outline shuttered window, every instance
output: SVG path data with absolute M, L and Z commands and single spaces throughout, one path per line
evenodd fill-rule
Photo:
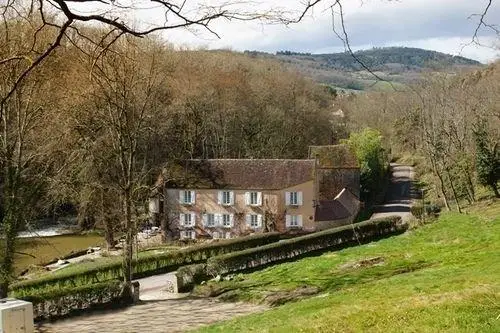
M 250 214 L 246 215 L 246 225 L 251 228 L 257 229 L 262 227 L 262 215 L 260 214 Z
M 225 206 L 230 206 L 234 204 L 234 192 L 232 191 L 219 191 L 218 196 L 218 203 Z
M 195 191 L 186 190 L 182 190 L 180 191 L 179 192 L 179 202 L 182 204 L 187 205 L 191 205 L 195 204 L 195 198 L 196 196 Z
M 286 215 L 286 227 L 289 228 L 297 228 L 302 227 L 302 215 Z
M 245 195 L 245 199 L 246 205 L 251 206 L 261 206 L 262 204 L 262 192 L 246 192 Z
M 195 213 L 191 212 L 187 213 L 180 213 L 179 220 L 180 225 L 183 227 L 194 227 L 195 225 L 195 221 L 196 217 Z
M 286 192 L 285 195 L 285 202 L 287 206 L 301 206 L 303 203 L 303 197 L 302 192 Z

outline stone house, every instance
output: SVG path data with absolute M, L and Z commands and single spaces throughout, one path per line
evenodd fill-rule
M 175 167 L 165 171 L 156 184 L 156 191 L 150 202 L 150 211 L 155 221 L 173 238 L 189 239 L 208 238 L 230 238 L 257 232 L 276 231 L 284 233 L 306 233 L 351 223 L 359 212 L 359 169 L 356 159 L 345 145 L 309 147 L 309 159 L 230 159 L 186 160 Z

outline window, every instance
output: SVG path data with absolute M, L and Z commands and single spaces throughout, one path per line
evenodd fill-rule
M 183 239 L 196 239 L 196 232 L 193 230 L 184 230 L 180 232 L 180 238 Z
M 215 214 L 204 214 L 203 217 L 204 226 L 209 227 L 215 227 L 216 225 L 216 223 Z
M 302 215 L 286 215 L 286 227 L 291 228 L 303 227 L 302 226 Z
M 262 227 L 262 215 L 258 214 L 248 214 L 246 217 L 246 223 L 248 227 L 253 228 L 258 228 Z
M 180 222 L 180 225 L 184 227 L 194 227 L 195 225 L 195 213 L 189 212 L 191 213 L 181 213 L 179 218 Z
M 222 214 L 221 217 L 221 226 L 224 227 L 232 227 L 233 225 L 233 215 L 231 214 Z
M 301 206 L 302 204 L 302 192 L 286 192 L 285 195 L 286 205 L 289 206 Z
M 195 204 L 195 191 L 183 190 L 181 191 L 179 191 L 179 201 L 181 204 L 190 205 Z
M 228 206 L 234 204 L 234 193 L 231 191 L 219 191 L 219 199 L 218 197 L 219 204 Z
M 260 192 L 246 192 L 245 194 L 246 200 L 246 204 L 252 206 L 261 206 L 262 204 L 262 193 Z

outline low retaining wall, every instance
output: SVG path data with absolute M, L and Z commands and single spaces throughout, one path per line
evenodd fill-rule
M 132 285 L 132 298 L 122 296 L 122 284 L 118 281 L 111 281 L 113 282 L 102 283 L 81 287 L 56 290 L 42 294 L 26 296 L 20 298 L 33 304 L 33 316 L 35 321 L 48 320 L 52 320 L 79 314 L 87 311 L 90 309 L 105 309 L 126 306 L 139 300 L 139 283 L 135 281 Z
M 319 232 L 267 245 L 210 258 L 205 265 L 192 265 L 184 267 L 176 272 L 176 276 L 184 291 L 192 289 L 195 284 L 212 277 L 220 275 L 242 271 L 292 259 L 314 251 L 345 247 L 359 243 L 364 243 L 392 235 L 402 233 L 408 229 L 408 225 L 402 221 L 401 217 L 396 216 L 386 218 L 370 220 L 359 223 Z

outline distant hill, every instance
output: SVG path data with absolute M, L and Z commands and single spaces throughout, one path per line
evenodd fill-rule
M 355 56 L 372 71 L 386 80 L 390 81 L 395 85 L 403 85 L 415 81 L 425 72 L 446 72 L 455 73 L 464 69 L 482 67 L 481 63 L 471 59 L 418 48 L 398 47 L 388 47 L 386 48 L 376 48 L 354 52 Z M 280 51 L 274 54 L 252 51 L 245 51 L 248 55 L 256 57 L 269 57 L 278 59 L 293 68 L 319 82 L 340 88 L 356 90 L 383 90 L 387 88 L 387 82 L 377 82 L 374 77 L 361 66 L 357 60 L 348 53 L 319 54 L 301 53 L 290 51 Z

